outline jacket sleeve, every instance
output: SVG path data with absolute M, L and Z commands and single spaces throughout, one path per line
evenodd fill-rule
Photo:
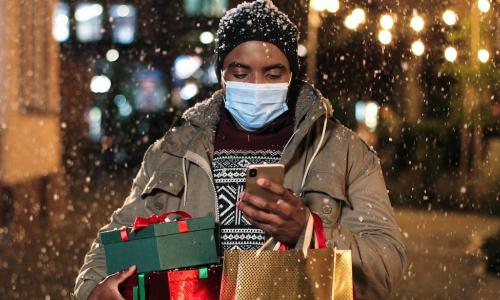
M 136 216 L 150 216 L 153 212 L 145 207 L 145 201 L 141 198 L 141 194 L 149 180 L 150 176 L 146 166 L 148 159 L 148 154 L 152 148 L 150 148 L 145 155 L 140 169 L 133 182 L 131 191 L 124 203 L 122 207 L 114 211 L 110 219 L 110 223 L 101 228 L 99 232 L 113 229 L 132 224 Z M 97 284 L 107 276 L 104 250 L 98 235 L 97 235 L 85 257 L 83 264 L 76 279 L 74 290 L 72 295 L 74 299 L 81 300 L 86 300 Z
M 346 192 L 348 204 L 342 206 L 340 225 L 333 230 L 331 243 L 339 249 L 352 249 L 354 287 L 356 299 L 386 299 L 391 292 L 395 284 L 403 274 L 406 264 L 406 251 L 402 242 L 399 228 L 396 223 L 390 202 L 379 159 L 374 151 L 357 136 L 350 142 L 347 158 Z

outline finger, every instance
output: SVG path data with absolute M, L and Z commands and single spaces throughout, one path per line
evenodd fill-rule
M 256 182 L 258 186 L 262 187 L 262 188 L 267 190 L 272 193 L 278 195 L 284 195 L 287 190 L 280 184 L 278 184 L 268 179 L 264 178 L 259 178 Z
M 137 266 L 133 265 L 121 272 L 115 277 L 116 283 L 118 285 L 123 282 L 132 275 L 133 275 L 136 269 L 136 267 Z
M 282 199 L 283 200 L 294 204 L 301 201 L 300 200 L 300 199 L 292 194 L 291 192 L 282 185 L 274 182 L 265 178 L 259 178 L 257 181 L 257 185 L 266 190 L 276 195 L 276 200 Z
M 253 206 L 247 203 L 240 201 L 238 204 L 238 209 L 240 209 L 247 218 L 258 222 L 268 224 L 277 225 L 281 224 L 281 219 L 278 215 L 268 213 Z
M 246 191 L 240 199 L 247 204 L 249 204 L 258 209 L 263 210 L 268 212 L 279 216 L 286 219 L 290 218 L 293 211 L 293 207 L 287 202 L 280 199 L 277 201 L 266 199 L 256 195 L 254 195 Z
M 263 197 L 253 194 L 250 192 L 242 192 L 240 195 L 240 200 L 252 205 L 262 210 L 269 211 L 273 211 L 277 209 L 276 200 Z
M 273 226 L 269 224 L 261 223 L 257 221 L 253 220 L 250 220 L 251 223 L 258 228 L 261 229 L 271 236 L 275 237 L 276 234 L 278 229 Z

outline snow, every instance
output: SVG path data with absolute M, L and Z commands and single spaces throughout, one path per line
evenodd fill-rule
M 221 19 L 219 24 L 219 28 L 216 35 L 224 38 L 224 32 L 231 32 L 235 33 L 240 30 L 243 32 L 247 31 L 251 31 L 256 34 L 261 34 L 265 37 L 277 39 L 278 37 L 270 36 L 275 32 L 275 28 L 280 26 L 282 30 L 288 30 L 289 26 L 291 26 L 289 34 L 295 45 L 297 39 L 298 29 L 292 22 L 287 15 L 278 10 L 272 1 L 266 0 L 260 0 L 252 2 L 243 2 L 236 7 L 229 10 L 226 13 Z M 226 51 L 227 43 L 216 43 L 216 52 L 220 53 Z M 216 40 L 219 42 L 220 38 Z
M 354 165 L 370 161 L 377 171 L 361 166 L 364 175 L 382 175 L 411 260 L 403 281 L 395 290 L 394 299 L 446 299 L 471 298 L 500 299 L 498 275 L 485 269 L 493 256 L 482 245 L 498 236 L 500 205 L 499 181 L 500 117 L 498 74 L 498 51 L 494 45 L 497 24 L 495 7 L 480 17 L 481 44 L 492 46 L 490 61 L 475 66 L 476 60 L 468 55 L 470 39 L 468 9 L 459 17 L 459 26 L 452 28 L 442 25 L 441 14 L 446 2 L 432 3 L 426 7 L 415 1 L 410 9 L 400 1 L 393 2 L 359 1 L 358 5 L 366 10 L 368 23 L 354 31 L 348 31 L 342 22 L 351 7 L 344 7 L 335 14 L 321 13 L 322 25 L 318 30 L 317 65 L 315 78 L 308 78 L 334 106 L 336 120 L 359 133 L 363 125 L 354 119 L 357 101 L 373 101 L 379 105 L 378 126 L 373 130 L 366 130 L 370 150 L 376 150 L 380 159 L 351 161 L 350 155 L 319 167 L 327 170 L 345 170 L 348 174 Z M 161 80 L 167 88 L 164 99 L 174 99 L 174 80 L 169 70 L 172 62 L 179 54 L 199 55 L 205 63 L 211 61 L 213 52 L 225 51 L 233 46 L 227 39 L 236 31 L 246 35 L 273 36 L 277 30 L 290 31 L 291 41 L 307 45 L 307 9 L 303 6 L 307 1 L 275 1 L 286 13 L 278 13 L 273 1 L 244 2 L 228 11 L 223 18 L 187 18 L 180 5 L 168 7 L 153 1 L 135 1 L 142 16 L 138 24 L 142 29 L 140 42 L 120 49 L 120 59 L 112 65 L 105 61 L 105 54 L 111 45 L 108 41 L 86 44 L 70 41 L 60 45 L 60 105 L 54 110 L 35 110 L 20 100 L 11 105 L 10 99 L 0 97 L 0 157 L 16 147 L 3 141 L 9 135 L 17 139 L 31 134 L 10 122 L 16 117 L 34 121 L 35 126 L 47 126 L 51 117 L 58 116 L 55 126 L 61 133 L 59 145 L 65 153 L 59 157 L 64 185 L 47 190 L 46 203 L 40 201 L 40 182 L 34 180 L 12 187 L 0 181 L 0 282 L 0 294 L 9 299 L 68 299 L 79 268 L 99 228 L 109 222 L 109 217 L 126 199 L 145 150 L 171 128 L 170 134 L 175 134 L 179 127 L 171 127 L 173 117 L 218 89 L 217 85 L 206 87 L 199 97 L 178 107 L 169 104 L 163 111 L 132 115 L 130 119 L 117 119 L 112 96 L 118 91 L 125 93 L 142 85 L 138 80 L 123 81 L 107 95 L 95 95 L 90 92 L 88 79 L 102 73 L 130 79 L 130 71 L 140 65 L 148 70 L 160 70 L 165 76 Z M 384 11 L 398 16 L 391 45 L 381 46 L 377 39 L 378 17 Z M 95 142 L 88 139 L 88 109 L 97 104 L 102 111 L 102 138 Z M 426 16 L 426 29 L 419 34 L 407 33 L 412 7 Z M 362 203 L 363 213 L 351 217 L 361 227 L 368 227 L 378 206 Z M 453 63 L 445 62 L 443 48 L 454 43 L 460 45 L 459 58 Z M 218 32 L 214 43 L 202 46 L 198 40 L 199 31 Z M 411 42 L 421 38 L 427 53 L 417 58 L 411 51 Z M 355 135 L 338 134 L 332 137 L 338 145 L 355 143 Z M 0 77 L 11 74 L 15 64 L 1 60 Z M 321 193 L 319 205 L 331 205 L 337 199 Z M 323 183 L 339 174 L 323 174 L 312 178 Z M 24 70 L 28 79 L 43 80 L 35 70 Z M 275 37 L 288 49 L 293 45 L 282 35 Z M 44 102 L 42 97 L 30 94 L 25 86 L 25 97 Z M 341 234 L 338 242 L 349 245 L 351 237 Z M 0 30 L 11 27 L 4 19 L 0 19 Z M 309 56 L 300 58 L 304 73 Z M 360 190 L 364 197 L 370 197 L 368 186 Z M 13 109 L 20 109 L 19 115 L 6 115 Z M 9 84 L 24 78 L 22 71 Z M 0 175 L 8 162 L 1 160 Z M 392 218 L 383 216 L 380 221 L 390 223 Z M 132 95 L 126 95 L 128 103 L 134 105 Z M 274 17 L 273 21 L 263 26 L 263 21 Z M 33 55 L 44 57 L 41 52 L 33 50 Z M 28 50 L 15 57 L 31 55 Z M 187 37 L 193 28 L 195 38 Z M 362 233 L 363 240 L 372 233 Z M 347 177 L 345 194 L 349 194 Z M 357 150 L 350 147 L 349 155 Z M 29 152 L 37 149 L 23 148 Z M 298 27 L 303 35 L 299 38 Z

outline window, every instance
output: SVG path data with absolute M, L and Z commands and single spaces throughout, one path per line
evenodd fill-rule
M 185 11 L 188 16 L 197 16 L 201 15 L 209 17 L 219 17 L 223 15 L 227 9 L 228 5 L 228 0 L 184 0 L 184 7 Z
M 136 9 L 133 5 L 123 4 L 116 4 L 110 6 L 110 13 L 112 28 L 112 34 L 113 42 L 124 44 L 128 44 L 132 43 L 135 39 L 136 29 Z
M 79 41 L 84 42 L 92 42 L 99 41 L 102 37 L 102 28 L 103 10 L 103 6 L 97 3 L 81 3 L 76 6 L 75 16 L 76 22 L 76 34 Z
M 52 21 L 52 34 L 54 39 L 58 42 L 64 42 L 68 40 L 70 36 L 70 28 L 69 5 L 63 2 L 58 2 L 55 7 L 54 13 Z
M 134 106 L 138 111 L 147 112 L 155 112 L 163 110 L 166 106 L 167 91 L 163 82 L 163 74 L 157 70 L 149 70 L 146 68 L 138 68 L 135 72 L 132 78 L 133 86 L 134 86 L 133 90 Z

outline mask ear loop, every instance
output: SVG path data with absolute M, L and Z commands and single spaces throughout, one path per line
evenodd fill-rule
M 290 78 L 288 84 L 288 89 L 287 93 L 286 102 L 285 102 L 288 107 L 289 98 L 289 96 L 291 89 L 291 84 L 293 76 L 293 74 L 294 73 L 290 72 Z
M 224 72 L 226 71 L 222 70 L 221 71 L 221 83 L 227 84 L 226 83 L 224 76 Z
M 226 84 L 227 86 L 224 76 L 224 72 L 226 71 L 222 70 L 221 71 L 221 85 L 222 83 L 224 84 L 224 88 L 226 88 Z M 224 103 L 226 102 L 226 98 L 225 93 L 223 93 L 223 97 Z

